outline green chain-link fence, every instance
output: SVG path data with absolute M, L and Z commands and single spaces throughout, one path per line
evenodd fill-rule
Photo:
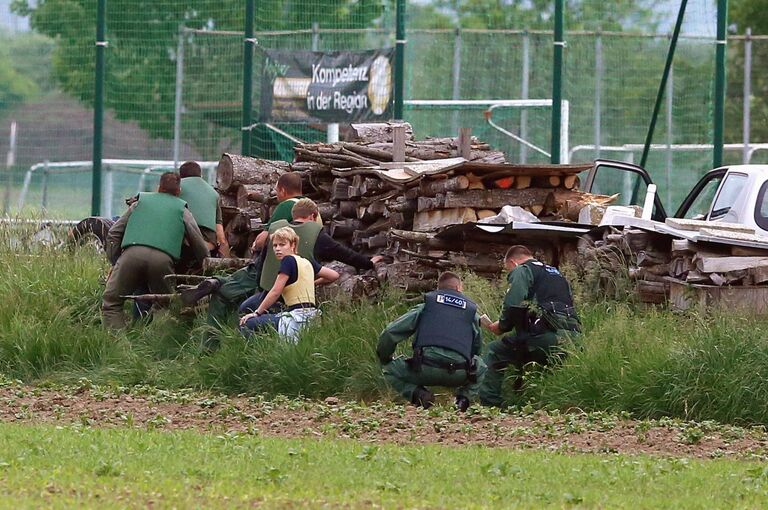
M 109 198 L 112 212 L 121 212 L 121 199 L 152 180 L 140 181 L 143 170 L 162 171 L 158 160 L 172 163 L 189 159 L 216 161 L 223 151 L 240 152 L 242 132 L 243 48 L 244 2 L 229 0 L 107 0 L 104 158 L 139 161 L 110 165 L 115 194 Z M 550 107 L 535 103 L 526 106 L 492 103 L 507 100 L 546 100 L 552 97 L 552 57 L 551 6 L 537 13 L 532 8 L 538 2 L 436 2 L 408 4 L 404 118 L 413 124 L 417 136 L 453 136 L 461 126 L 505 152 L 509 161 L 546 162 L 550 144 Z M 83 161 L 78 173 L 39 170 L 30 175 L 26 205 L 35 209 L 44 202 L 50 212 L 75 218 L 89 213 L 94 81 L 95 0 L 44 0 L 16 3 L 16 13 L 29 18 L 32 32 L 0 33 L 0 156 L 8 153 L 11 122 L 17 126 L 11 198 L 6 209 L 16 212 L 25 174 L 31 166 L 45 162 Z M 611 11 L 597 0 L 567 1 L 564 98 L 568 103 L 567 154 L 572 161 L 586 161 L 599 156 L 638 162 L 664 64 L 674 12 L 675 2 L 621 2 Z M 263 157 L 291 159 L 293 140 L 323 140 L 326 136 L 324 124 L 260 122 L 260 83 L 265 49 L 332 51 L 393 47 L 395 43 L 395 2 L 363 0 L 256 1 L 251 140 L 252 153 Z M 697 178 L 711 166 L 713 133 L 714 45 L 715 6 L 708 0 L 692 0 L 676 55 L 673 74 L 653 142 L 664 146 L 653 150 L 647 166 L 660 185 L 662 197 L 671 211 Z M 742 112 L 746 43 L 742 36 L 730 38 L 726 143 L 743 143 Z M 762 125 L 765 101 L 753 91 L 752 142 L 768 141 Z M 768 40 L 756 35 L 749 40 L 755 68 L 768 58 Z M 727 164 L 742 162 L 744 151 L 739 146 L 725 152 Z M 752 153 L 752 162 L 767 162 L 766 150 Z M 519 144 L 508 133 L 524 138 L 534 147 Z M 450 102 L 424 105 L 419 100 Z

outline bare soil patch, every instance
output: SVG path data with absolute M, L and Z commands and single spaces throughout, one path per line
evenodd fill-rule
M 638 421 L 604 413 L 556 413 L 516 411 L 504 412 L 475 406 L 463 415 L 448 407 L 438 406 L 427 411 L 404 405 L 389 403 L 364 404 L 329 398 L 322 402 L 280 398 L 269 400 L 259 397 L 208 395 L 191 391 L 171 391 L 143 387 L 110 389 L 91 387 L 88 383 L 76 388 L 43 388 L 5 382 L 0 387 L 0 420 L 6 422 L 33 423 L 172 430 L 185 429 L 221 433 L 246 433 L 278 437 L 350 438 L 367 442 L 406 444 L 481 445 L 495 447 L 544 449 L 553 451 L 659 455 L 664 456 L 708 458 L 727 457 L 768 458 L 768 435 L 763 427 L 744 428 L 705 422 L 699 423 L 668 419 Z

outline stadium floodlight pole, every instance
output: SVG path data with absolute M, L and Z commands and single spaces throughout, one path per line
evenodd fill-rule
M 563 84 L 562 80 L 563 62 L 563 50 L 565 46 L 564 35 L 564 0 L 555 0 L 554 29 L 554 40 L 553 63 L 551 133 L 551 144 L 550 157 L 551 163 L 556 164 L 560 163 L 561 127 Z
M 681 2 L 675 26 L 671 39 L 664 70 L 659 86 L 650 124 L 646 138 L 640 163 L 640 167 L 645 167 L 649 153 L 657 120 L 661 107 L 668 80 L 671 70 L 677 43 L 682 25 L 687 4 L 687 0 L 681 0 Z
M 246 0 L 245 24 L 243 48 L 243 87 L 242 110 L 242 137 L 241 154 L 245 156 L 249 156 L 251 152 L 252 107 L 253 71 L 253 54 L 256 41 L 254 35 L 255 0 Z
M 405 0 L 397 0 L 396 5 L 396 36 L 395 57 L 394 80 L 394 117 L 398 120 L 403 120 L 404 90 L 404 66 L 406 37 L 405 30 L 405 20 L 406 4 Z
M 718 0 L 717 9 L 717 30 L 716 53 L 715 98 L 714 113 L 713 168 L 722 167 L 723 157 L 724 129 L 724 109 L 726 82 L 726 67 L 727 17 L 728 0 Z
M 105 38 L 106 28 L 106 0 L 98 0 L 97 9 L 97 31 L 95 44 L 96 48 L 95 77 L 94 106 L 93 139 L 92 166 L 92 190 L 91 213 L 94 217 L 100 215 L 101 203 L 101 179 L 103 148 L 104 83 L 105 79 L 105 49 L 108 44 Z

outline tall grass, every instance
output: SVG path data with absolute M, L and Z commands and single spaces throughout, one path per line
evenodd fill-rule
M 269 334 L 246 340 L 234 328 L 223 331 L 220 350 L 207 356 L 198 347 L 206 328 L 202 317 L 184 318 L 174 312 L 157 314 L 151 323 L 138 323 L 123 333 L 106 332 L 100 325 L 100 302 L 107 265 L 103 255 L 91 246 L 72 248 L 61 245 L 44 246 L 24 241 L 32 232 L 0 231 L 0 373 L 29 382 L 49 381 L 72 382 L 85 377 L 97 383 L 119 385 L 148 384 L 171 388 L 192 387 L 226 392 L 298 395 L 319 398 L 336 395 L 369 400 L 388 395 L 374 353 L 378 334 L 386 324 L 412 305 L 402 293 L 388 292 L 377 302 L 341 302 L 324 304 L 324 316 L 303 333 L 297 346 Z M 768 320 L 723 314 L 676 314 L 661 310 L 639 308 L 627 302 L 588 300 L 588 288 L 576 289 L 585 332 L 578 345 L 560 367 L 533 375 L 522 400 L 541 407 L 626 411 L 637 417 L 670 416 L 731 422 L 768 424 Z M 491 317 L 497 316 L 503 293 L 503 281 L 491 282 L 466 274 L 466 290 Z

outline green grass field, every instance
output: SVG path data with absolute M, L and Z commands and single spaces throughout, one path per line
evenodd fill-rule
M 199 344 L 205 329 L 203 317 L 183 318 L 174 313 L 159 313 L 151 324 L 141 324 L 121 334 L 108 333 L 100 325 L 101 280 L 108 266 L 102 255 L 89 246 L 74 250 L 27 245 L 17 232 L 1 231 L 0 236 L 0 373 L 28 382 L 50 381 L 72 383 L 83 377 L 105 385 L 147 384 L 159 387 L 208 389 L 225 392 L 322 398 L 333 395 L 356 399 L 375 399 L 388 396 L 374 353 L 377 336 L 385 324 L 410 306 L 401 293 L 387 292 L 377 303 L 328 303 L 322 320 L 306 331 L 297 347 L 268 335 L 246 342 L 234 328 L 224 332 L 221 350 L 203 357 Z M 526 394 L 513 403 L 560 409 L 625 411 L 638 418 L 656 418 L 664 416 L 742 424 L 768 424 L 768 320 L 719 314 L 679 314 L 612 301 L 590 300 L 583 296 L 578 303 L 585 332 L 580 344 L 561 367 L 531 377 Z M 471 276 L 467 282 L 468 292 L 491 317 L 497 313 L 503 291 L 498 286 Z M 577 295 L 588 296 L 582 287 Z M 12 236 L 14 248 L 7 247 Z
M 718 460 L 705 461 L 614 455 L 577 455 L 472 447 L 367 445 L 343 440 L 286 440 L 234 434 L 214 435 L 185 432 L 157 432 L 120 429 L 94 429 L 78 427 L 22 426 L 1 424 L 0 435 L 0 506 L 19 508 L 129 508 L 133 507 L 196 508 L 627 508 L 760 508 L 768 505 L 768 472 L 761 462 Z

